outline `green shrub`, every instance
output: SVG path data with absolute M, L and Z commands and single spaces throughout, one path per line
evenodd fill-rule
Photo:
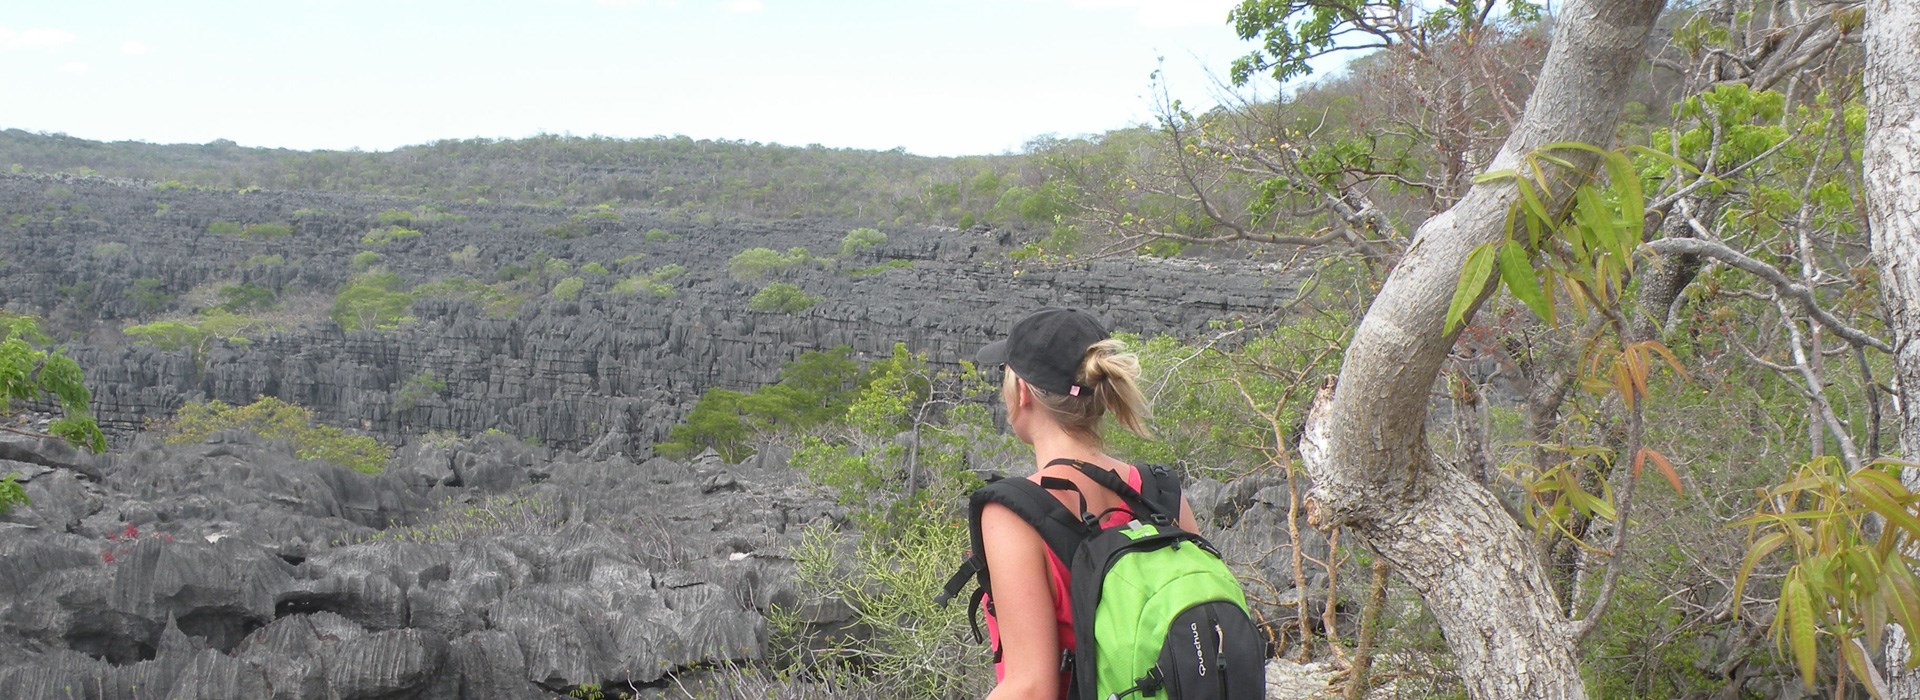
M 614 262 L 615 267 L 623 267 L 644 259 L 648 257 L 646 253 L 636 253 L 621 257 Z
M 395 225 L 371 230 L 361 237 L 362 245 L 379 246 L 402 240 L 416 238 L 422 235 L 421 231 L 396 225 Z
M 243 264 L 243 267 L 270 267 L 279 266 L 285 264 L 283 256 L 276 254 L 268 255 L 257 255 L 249 257 Z
M 583 272 L 600 276 L 605 276 L 609 274 L 608 269 L 599 262 L 590 262 L 580 268 Z
M 414 294 L 405 289 L 398 275 L 393 273 L 366 273 L 354 278 L 336 296 L 330 316 L 346 330 L 383 330 L 395 328 L 413 319 L 407 313 L 415 298 Z
M 556 258 L 547 258 L 540 267 L 544 275 L 550 277 L 556 277 L 570 274 L 572 271 L 572 266 L 567 260 Z
M 291 217 L 297 219 L 326 215 L 327 211 L 321 209 L 309 207 L 303 207 L 292 212 Z
M 406 411 L 415 407 L 423 400 L 441 395 L 446 389 L 446 383 L 436 377 L 429 371 L 423 371 L 410 377 L 394 395 L 392 400 L 393 408 L 398 411 Z
M 810 309 L 820 301 L 821 297 L 810 295 L 795 285 L 781 282 L 768 285 L 753 296 L 748 303 L 748 308 L 755 311 L 771 313 L 794 314 Z
M 231 236 L 238 236 L 244 231 L 244 227 L 239 223 L 222 220 L 216 220 L 209 224 L 207 232 L 214 235 Z
M 229 312 L 238 312 L 267 309 L 274 305 L 277 296 L 273 290 L 250 283 L 243 283 L 224 287 L 216 292 L 221 301 L 219 308 Z
M 564 301 L 573 301 L 578 299 L 584 287 L 584 279 L 576 276 L 565 278 L 556 283 L 551 291 L 551 295 L 556 299 Z
M 0 515 L 6 515 L 14 506 L 25 505 L 30 502 L 24 488 L 17 483 L 13 474 L 9 474 L 0 479 Z
M 732 257 L 727 264 L 729 272 L 737 279 L 743 281 L 758 280 L 812 262 L 815 258 L 805 248 L 795 247 L 784 254 L 761 246 L 744 250 Z
M 515 286 L 510 280 L 488 285 L 461 275 L 438 280 L 415 287 L 412 291 L 415 298 L 442 299 L 465 299 L 480 304 L 490 316 L 501 317 L 510 316 L 517 312 L 521 304 L 532 297 L 527 293 L 515 291 Z
M 865 381 L 860 365 L 851 359 L 851 347 L 842 346 L 826 351 L 805 352 L 783 367 L 779 380 L 750 394 L 717 388 L 706 391 L 682 423 L 671 429 L 667 441 L 655 445 L 657 453 L 681 459 L 711 447 L 733 462 L 752 454 L 747 440 L 756 433 L 780 429 L 805 429 L 842 416 Z
M 644 237 L 644 241 L 648 243 L 656 243 L 671 240 L 677 237 L 676 235 L 659 228 L 652 228 L 645 232 Z
M 413 222 L 415 218 L 414 213 L 410 211 L 390 208 L 377 214 L 375 218 L 378 223 L 386 225 L 408 224 Z
M 382 258 L 380 254 L 374 251 L 360 251 L 351 260 L 350 264 L 353 271 L 366 271 L 377 265 Z
M 369 474 L 382 473 L 391 455 L 392 449 L 372 437 L 351 435 L 339 428 L 318 424 L 311 410 L 271 397 L 262 397 L 250 405 L 234 407 L 217 400 L 184 404 L 161 429 L 163 441 L 172 444 L 199 443 L 219 431 L 238 429 L 248 430 L 265 439 L 290 442 L 299 458 L 323 460 Z
M 34 401 L 47 397 L 60 407 L 63 417 L 49 425 L 48 432 L 74 445 L 96 452 L 105 451 L 105 438 L 89 411 L 91 395 L 78 364 L 59 349 L 38 349 L 48 343 L 36 320 L 29 316 L 0 312 L 0 416 L 7 415 L 15 401 Z
M 129 248 L 127 244 L 122 242 L 107 242 L 96 244 L 92 249 L 92 255 L 96 258 L 107 259 L 118 258 L 123 256 L 127 253 Z
M 163 281 L 157 278 L 144 277 L 135 279 L 130 287 L 125 293 L 127 297 L 133 301 L 142 314 L 148 314 L 161 310 L 173 301 L 173 295 L 165 291 Z
M 577 222 L 570 222 L 565 224 L 549 227 L 543 230 L 543 235 L 562 240 L 569 240 L 587 235 L 587 231 Z
M 884 244 L 887 240 L 887 234 L 872 228 L 857 228 L 850 231 L 842 240 L 839 255 L 844 258 L 849 257 Z

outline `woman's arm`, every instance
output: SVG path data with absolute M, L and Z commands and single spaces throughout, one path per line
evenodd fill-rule
M 1060 650 L 1045 543 L 1036 531 L 1005 506 L 990 502 L 981 513 L 981 531 L 992 587 L 991 597 L 1000 636 L 1004 675 L 987 700 L 1057 700 L 1060 688 Z

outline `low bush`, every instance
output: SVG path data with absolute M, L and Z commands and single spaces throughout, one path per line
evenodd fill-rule
M 416 238 L 422 235 L 421 231 L 396 225 L 371 230 L 362 236 L 361 241 L 362 245 L 377 246 L 384 245 L 402 240 Z
M 15 475 L 9 474 L 0 479 L 0 515 L 4 515 L 16 506 L 27 505 L 30 501 L 22 486 L 15 481 Z
M 217 400 L 187 403 L 159 428 L 163 441 L 170 444 L 200 443 L 217 432 L 236 429 L 248 430 L 264 438 L 290 442 L 299 458 L 328 461 L 367 474 L 381 473 L 391 457 L 392 449 L 372 437 L 349 434 L 339 428 L 318 423 L 311 410 L 271 397 L 262 397 L 247 406 L 233 406 Z
M 556 299 L 564 301 L 573 301 L 578 299 L 584 287 L 584 279 L 577 276 L 564 278 L 555 284 L 550 294 Z
M 416 295 L 406 289 L 396 273 L 366 273 L 354 278 L 336 296 L 330 316 L 346 330 L 386 330 L 395 328 L 413 320 L 408 313 Z
M 821 297 L 807 294 L 804 290 L 792 284 L 780 282 L 768 285 L 755 294 L 748 302 L 748 308 L 755 311 L 770 313 L 795 314 L 811 308 L 821 301 Z

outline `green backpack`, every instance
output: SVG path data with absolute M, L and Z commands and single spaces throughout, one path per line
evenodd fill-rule
M 980 529 L 980 514 L 987 503 L 1001 503 L 1032 526 L 1071 573 L 1069 596 L 1076 648 L 1063 650 L 1062 669 L 1071 672 L 1068 700 L 1128 700 L 1157 697 L 1184 700 L 1252 700 L 1264 697 L 1265 642 L 1250 618 L 1243 591 L 1211 543 L 1176 525 L 1181 503 L 1179 478 L 1161 466 L 1143 469 L 1138 492 L 1113 472 L 1079 461 L 1061 459 L 1047 465 L 1068 464 L 1119 496 L 1136 518 L 1127 525 L 1102 529 L 1098 525 L 1106 514 L 1086 513 L 1082 496 L 1080 513 L 1073 513 L 1048 491 L 1078 489 L 1072 481 L 1044 477 L 1039 484 L 1020 478 L 997 479 L 976 491 L 970 499 L 970 528 L 973 550 L 937 599 L 943 604 L 958 595 L 970 578 L 978 582 L 970 615 L 977 617 L 979 606 L 990 586 Z M 1000 639 L 991 639 L 996 661 L 1000 654 Z

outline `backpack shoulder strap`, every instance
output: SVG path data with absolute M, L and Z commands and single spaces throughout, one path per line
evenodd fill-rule
M 1178 520 L 1182 505 L 1182 482 L 1178 473 L 1163 465 L 1147 465 L 1141 468 L 1141 495 L 1144 500 L 1160 509 L 1174 521 Z
M 1047 489 L 1024 478 L 1004 478 L 993 481 L 974 492 L 969 501 L 969 532 L 971 549 L 966 560 L 950 579 L 936 601 L 943 604 L 959 594 L 969 578 L 976 578 L 981 588 L 986 589 L 989 585 L 981 526 L 981 516 L 988 503 L 1000 503 L 1036 530 L 1047 546 L 1061 561 L 1070 563 L 1079 546 L 1093 531 L 1058 501 Z
M 1178 476 L 1163 467 L 1136 468 L 1140 473 L 1141 486 L 1137 491 L 1118 474 L 1095 465 L 1077 460 L 1063 458 L 1055 460 L 1048 465 L 1061 464 L 1073 466 L 1085 476 L 1118 496 L 1143 519 L 1162 525 L 1172 524 L 1178 520 L 1180 509 Z

